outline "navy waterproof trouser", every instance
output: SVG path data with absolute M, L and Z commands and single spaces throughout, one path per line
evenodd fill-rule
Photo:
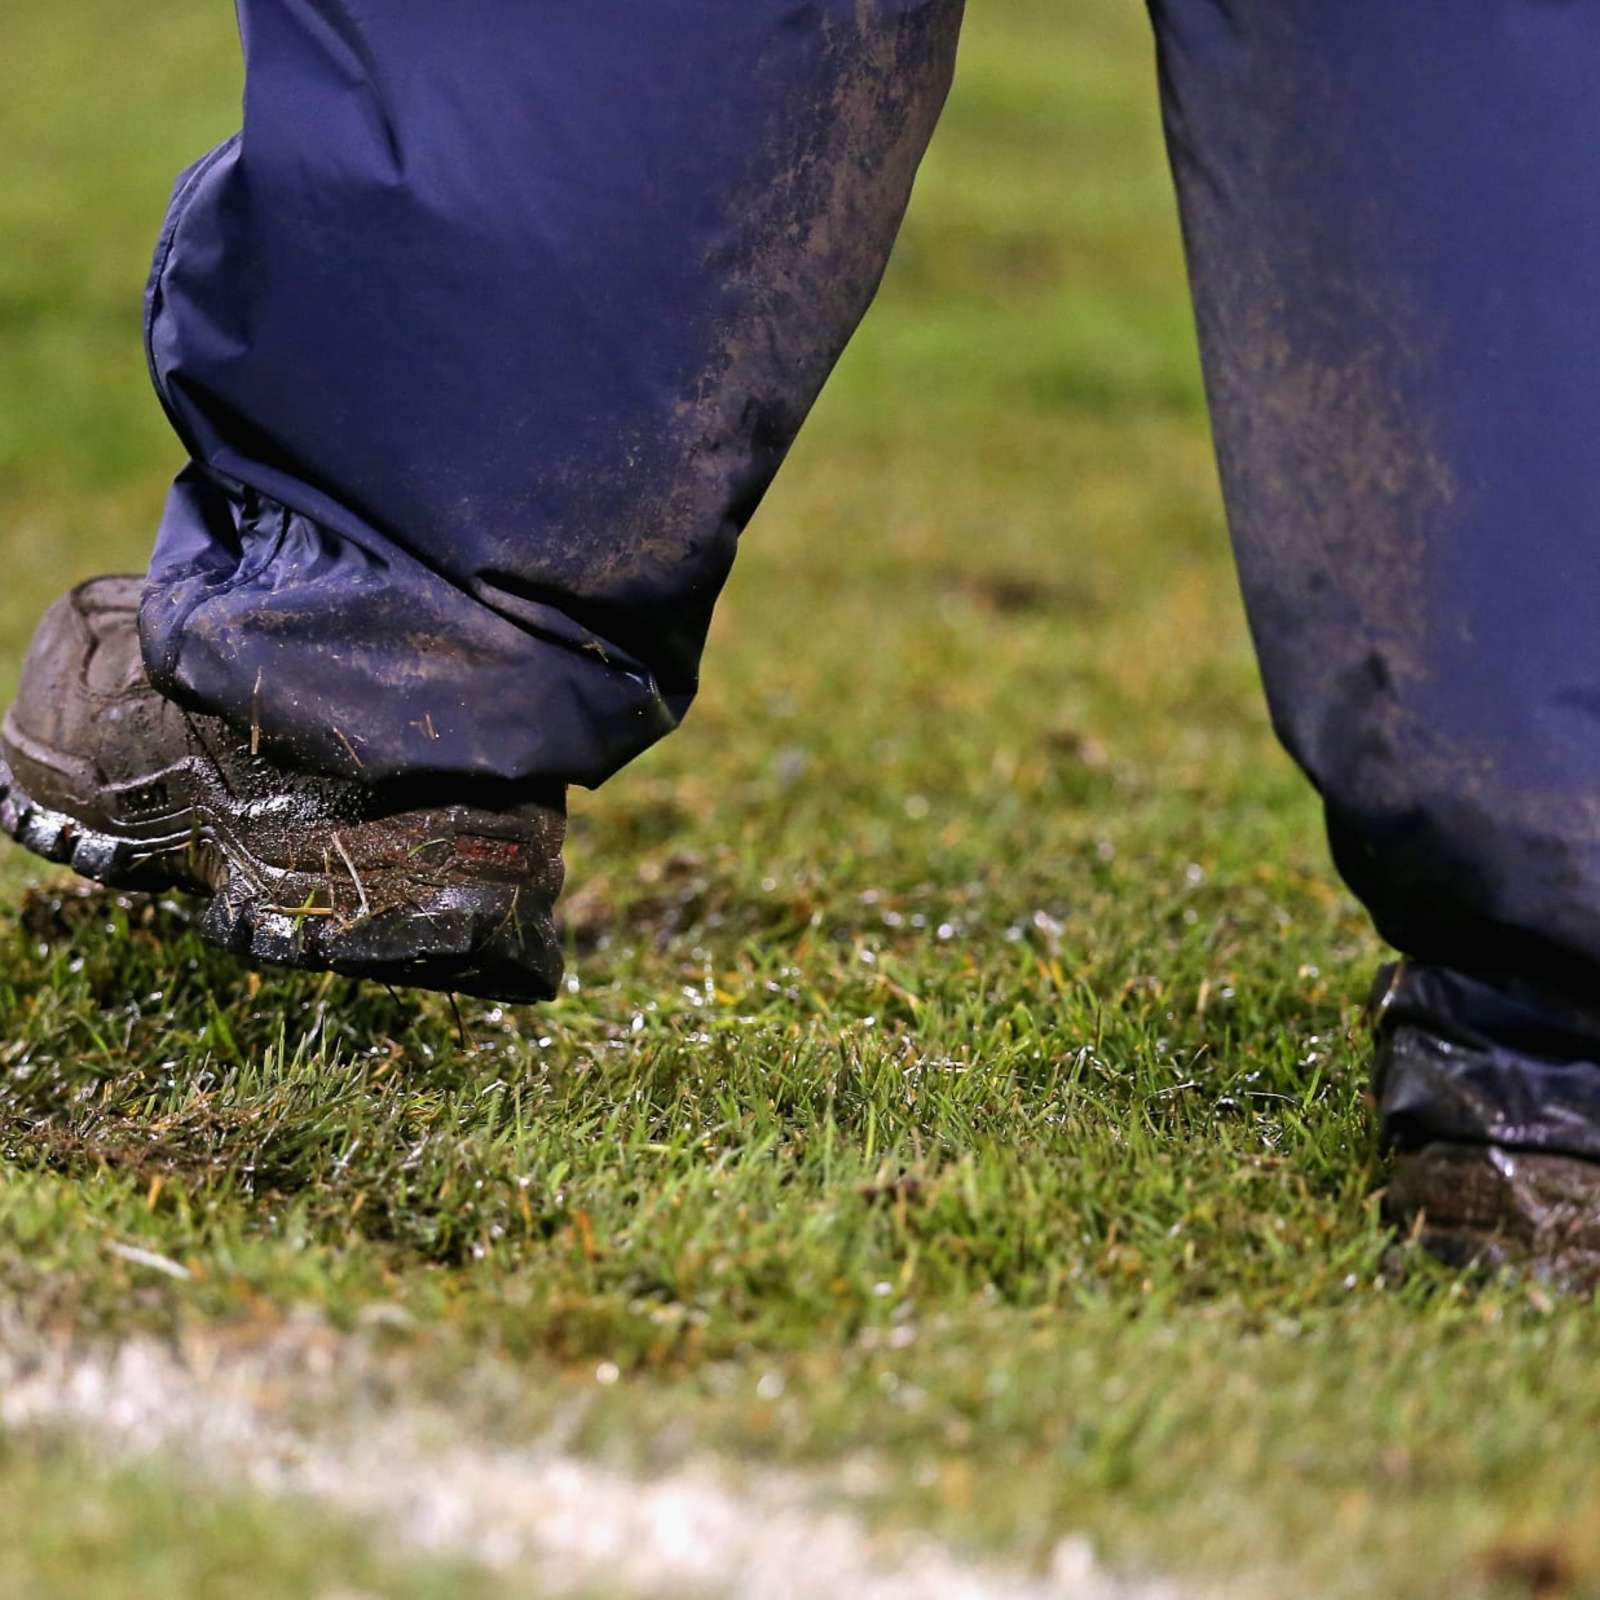
M 737 540 L 877 285 L 952 73 L 962 0 L 238 0 L 247 67 L 244 130 L 180 178 L 148 292 L 149 350 L 157 387 L 195 464 L 177 482 L 160 534 L 141 624 L 151 675 L 169 693 L 258 728 L 264 746 L 294 761 L 370 779 L 426 773 L 598 783 L 676 724 L 694 694 L 700 649 Z
M 694 693 L 700 646 L 738 537 L 876 286 L 951 73 L 962 0 L 470 0 L 239 0 L 249 75 L 244 130 L 181 179 L 150 284 L 150 353 L 158 389 L 193 459 L 169 501 L 141 620 L 152 677 L 172 695 L 248 724 L 285 759 L 355 775 L 601 781 L 676 723 Z M 1600 7 L 1535 0 L 1154 0 L 1164 95 L 1228 510 L 1276 727 L 1325 798 L 1337 864 L 1411 965 L 1393 987 L 1386 1108 L 1396 1128 L 1600 1153 L 1600 838 L 1600 505 L 1600 186 L 1591 152 L 1600 147 Z
M 1600 6 L 1532 0 L 1155 0 L 1166 113 L 1230 527 L 1275 726 L 1324 797 L 1335 861 L 1386 937 L 1411 959 L 1389 988 L 1380 1063 L 1380 1107 L 1393 1137 L 1479 1139 L 1600 1157 L 1600 735 L 1600 96 Z

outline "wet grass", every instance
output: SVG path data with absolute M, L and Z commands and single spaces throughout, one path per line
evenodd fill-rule
M 712 641 L 705 695 L 684 729 L 601 794 L 575 799 L 568 994 L 542 1011 L 463 1006 L 296 975 L 246 973 L 198 943 L 182 906 L 79 896 L 13 850 L 0 859 L 0 1286 L 33 1322 L 102 1336 L 139 1329 L 219 1339 L 307 1314 L 382 1334 L 482 1427 L 516 1436 L 579 1398 L 576 1444 L 645 1467 L 710 1449 L 806 1468 L 879 1515 L 1031 1562 L 1083 1531 L 1121 1566 L 1293 1592 L 1552 1593 L 1600 1585 L 1593 1314 L 1531 1288 L 1461 1284 L 1396 1250 L 1379 1225 L 1359 1011 L 1379 949 L 1327 865 L 1316 811 L 1267 729 L 1227 561 L 1137 7 L 1000 0 L 975 12 L 958 91 L 883 299 L 753 532 Z M 113 0 L 55 10 L 24 0 L 0 21 L 0 272 L 0 485 L 8 510 L 0 675 L 10 679 L 35 614 L 69 578 L 142 560 L 174 453 L 140 377 L 135 294 L 170 172 L 230 126 L 236 86 L 226 15 L 190 0 L 138 21 L 142 74 L 122 71 Z M 526 1378 L 481 1407 L 472 1370 L 493 1356 Z M 13 1441 L 5 1480 L 57 1470 Z M 133 1551 L 135 1532 L 114 1512 L 104 1548 Z M 208 1593 L 202 1562 L 168 1586 Z

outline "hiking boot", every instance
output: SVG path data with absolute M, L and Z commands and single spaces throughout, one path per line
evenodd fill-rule
M 1384 1216 L 1445 1265 L 1486 1270 L 1513 1268 L 1556 1285 L 1586 1293 L 1600 1284 L 1600 1165 L 1569 1156 L 1509 1150 L 1494 1146 L 1434 1143 L 1400 1156 L 1384 1196 Z
M 1384 1217 L 1446 1265 L 1491 1270 L 1506 1268 L 1586 1292 L 1600 1283 L 1600 1078 L 1592 1020 L 1510 981 L 1494 985 L 1444 968 L 1406 960 L 1380 970 L 1369 1007 L 1374 1028 L 1373 1087 L 1382 1142 L 1398 1155 L 1383 1198 Z
M 0 728 L 0 828 L 28 849 L 106 885 L 154 892 L 175 887 L 211 897 L 199 927 L 207 941 L 251 960 L 518 1002 L 552 997 L 563 967 L 551 910 L 563 879 L 564 791 L 557 785 L 536 796 L 491 784 L 434 780 L 378 786 L 283 769 L 253 751 L 253 739 L 217 717 L 188 711 L 159 695 L 146 677 L 136 625 L 142 580 L 110 576 L 82 584 L 45 613 L 25 661 L 17 697 Z

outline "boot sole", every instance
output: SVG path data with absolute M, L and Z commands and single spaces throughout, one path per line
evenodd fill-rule
M 120 832 L 94 827 L 31 800 L 0 756 L 0 830 L 31 852 L 109 887 L 157 893 L 174 887 L 212 896 L 198 926 L 207 942 L 251 962 L 314 971 L 330 971 L 401 987 L 414 986 L 512 1002 L 548 1000 L 557 992 L 564 966 L 552 910 L 560 885 L 559 832 L 553 842 L 535 818 L 496 817 L 449 806 L 429 815 L 428 838 L 407 848 L 415 834 L 377 820 L 355 821 L 343 834 L 330 830 L 320 869 L 267 862 L 245 845 L 225 815 L 201 793 L 164 831 L 155 823 Z M 287 818 L 276 831 L 292 838 L 295 824 Z

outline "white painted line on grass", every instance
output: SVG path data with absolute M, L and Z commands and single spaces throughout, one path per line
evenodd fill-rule
M 169 1258 L 137 1246 L 126 1245 L 112 1240 L 106 1246 L 108 1253 L 128 1263 L 144 1267 L 181 1281 L 189 1280 L 191 1275 L 188 1269 Z
M 309 1498 L 325 1509 L 372 1523 L 421 1550 L 474 1559 L 545 1594 L 600 1593 L 616 1597 L 717 1596 L 735 1600 L 1177 1600 L 1176 1587 L 1122 1582 L 1103 1572 L 1086 1540 L 1067 1540 L 1057 1549 L 1050 1576 L 1042 1579 L 964 1561 L 932 1538 L 877 1540 L 852 1515 L 815 1509 L 791 1480 L 770 1476 L 734 1491 L 709 1463 L 645 1481 L 600 1468 L 553 1448 L 504 1449 L 476 1447 L 445 1413 L 406 1407 L 333 1411 L 311 1428 L 294 1427 L 269 1413 L 260 1396 L 283 1388 L 287 1364 L 281 1356 L 238 1356 L 211 1351 L 185 1362 L 154 1342 L 134 1341 L 99 1356 L 40 1348 L 0 1327 L 0 1426 L 11 1432 L 59 1428 L 109 1446 L 122 1460 L 156 1457 L 216 1484 Z M 318 1345 L 323 1365 L 341 1358 Z

